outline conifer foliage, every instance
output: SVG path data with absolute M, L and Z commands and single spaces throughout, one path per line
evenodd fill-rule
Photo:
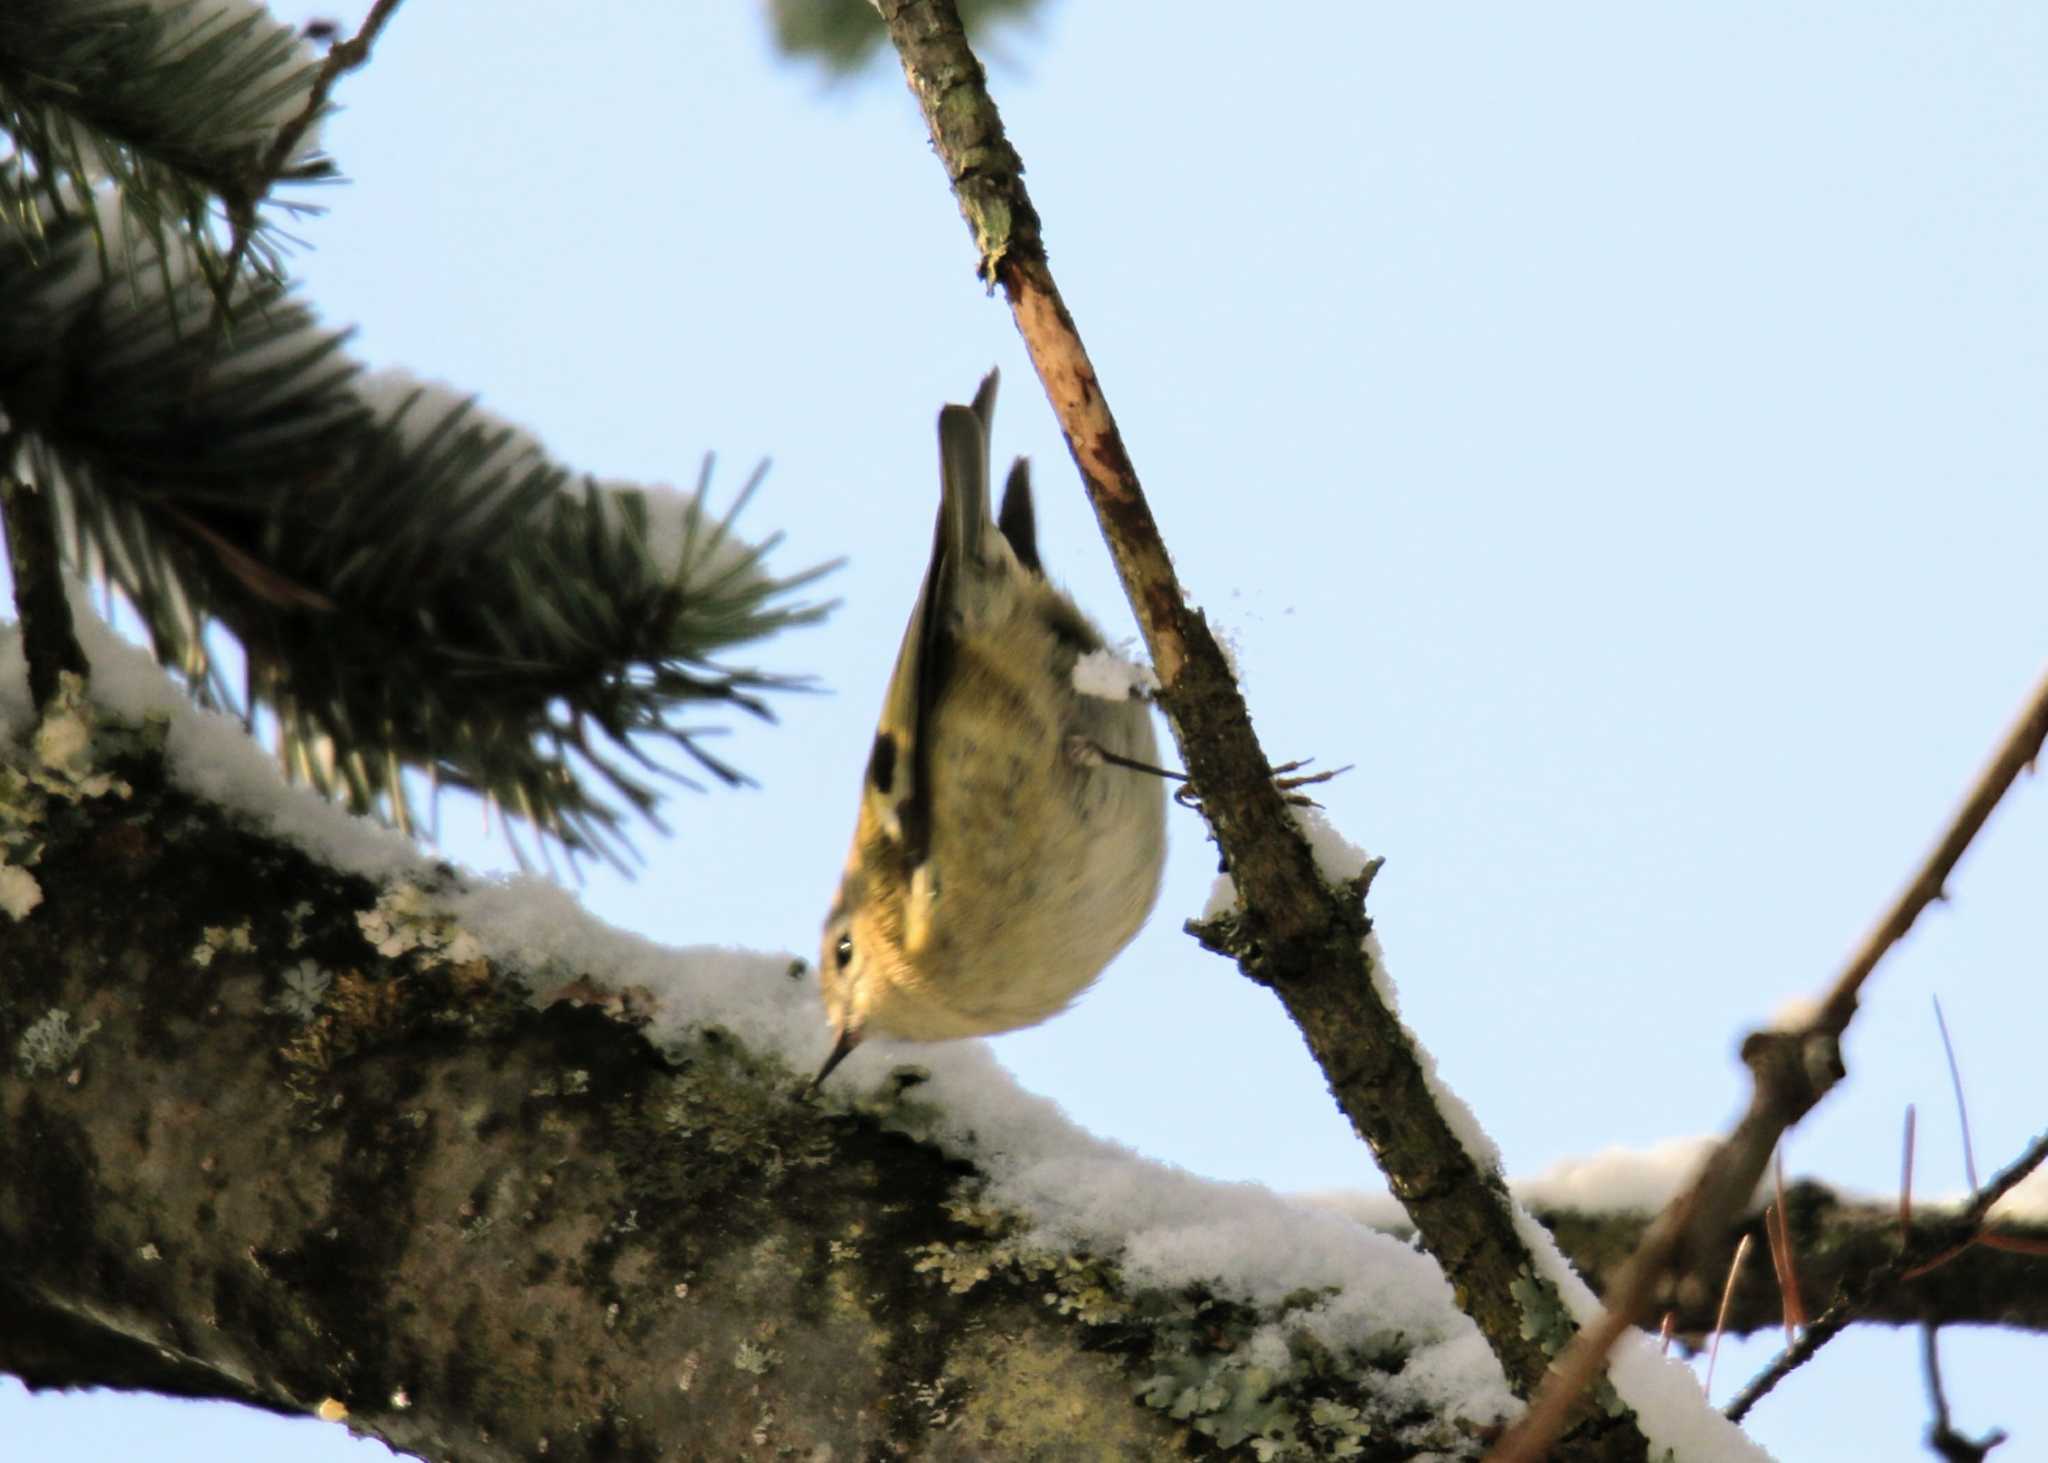
M 603 485 L 549 458 L 531 438 L 442 390 L 363 371 L 294 294 L 283 268 L 276 217 L 307 208 L 274 192 L 331 174 L 312 138 L 333 74 L 308 42 L 244 0 L 12 0 L 0 8 L 0 472 L 53 501 L 69 566 L 114 585 L 138 614 L 158 656 L 202 699 L 273 717 L 287 770 L 356 807 L 410 822 L 409 782 L 474 789 L 574 854 L 623 854 L 625 813 L 654 816 L 664 741 L 722 782 L 742 777 L 677 719 L 710 700 L 765 716 L 762 694 L 791 683 L 724 663 L 734 647 L 824 612 L 798 595 L 821 571 L 774 577 L 762 556 L 705 507 L 708 465 L 694 495 Z M 223 631 L 239 647 L 246 675 L 231 688 L 217 666 Z

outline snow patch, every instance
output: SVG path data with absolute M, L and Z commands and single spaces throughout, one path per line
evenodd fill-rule
M 1135 697 L 1148 698 L 1160 688 L 1157 677 L 1149 667 L 1124 658 L 1115 651 L 1104 648 L 1089 652 L 1078 658 L 1071 674 L 1071 684 L 1078 693 L 1099 699 L 1121 702 Z

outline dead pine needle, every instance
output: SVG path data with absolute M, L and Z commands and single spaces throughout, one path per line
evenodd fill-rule
M 1788 1346 L 1806 1321 L 1796 1259 L 1793 1251 L 1786 1205 L 1781 1147 L 1774 1155 L 1775 1198 L 1765 1211 L 1764 1220 L 1774 1274 L 1780 1290 L 1783 1322 Z
M 1902 1144 L 1902 1170 L 1900 1187 L 1899 1218 L 1902 1245 L 1909 1240 L 1912 1215 L 1912 1194 L 1915 1158 L 1916 1126 L 1916 1108 L 1909 1103 L 1905 1110 Z
M 1955 1097 L 1962 1138 L 1966 1175 L 1971 1192 L 1977 1192 L 1979 1187 L 1967 1106 L 1953 1045 L 1938 996 L 1934 996 L 1933 1006 Z

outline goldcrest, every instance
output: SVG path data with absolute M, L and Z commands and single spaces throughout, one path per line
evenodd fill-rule
M 920 1041 L 986 1035 L 1036 1024 L 1063 1009 L 1137 933 L 1157 898 L 1165 847 L 1165 785 L 1146 768 L 1158 761 L 1149 708 L 1140 698 L 1107 699 L 1075 690 L 1075 662 L 1105 642 L 1067 595 L 1047 581 L 1039 556 L 1027 463 L 1020 457 L 1009 474 L 998 519 L 990 516 L 990 429 L 998 377 L 992 370 L 968 407 L 945 405 L 938 418 L 942 492 L 929 565 L 896 660 L 866 768 L 852 847 L 824 928 L 819 971 L 835 1042 L 818 1082 L 869 1033 Z

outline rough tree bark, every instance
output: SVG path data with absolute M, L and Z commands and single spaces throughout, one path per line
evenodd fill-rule
M 973 1166 L 890 1128 L 887 1112 L 831 1113 L 792 1100 L 798 1075 L 713 1030 L 662 1050 L 602 1002 L 535 1007 L 522 978 L 469 952 L 423 901 L 335 870 L 169 783 L 150 731 L 101 728 L 101 772 L 50 766 L 14 746 L 0 771 L 9 860 L 43 896 L 0 940 L 0 1118 L 0 1367 L 36 1386 L 123 1386 L 333 1416 L 400 1449 L 450 1459 L 696 1456 L 831 1445 L 842 1458 L 903 1448 L 928 1457 L 1058 1457 L 1082 1440 L 1093 1457 L 1205 1456 L 1249 1426 L 1287 1427 L 1310 1449 L 1364 1441 L 1372 1458 L 1479 1445 L 1441 1419 L 1390 1415 L 1374 1387 L 1402 1358 L 1328 1354 L 1302 1331 L 1270 1393 L 1176 1403 L 1227 1371 L 1257 1325 L 1288 1316 L 1213 1294 L 1134 1292 L 1107 1257 L 1045 1254 L 1018 1243 L 1015 1220 L 979 1202 Z M 1928 1313 L 2039 1326 L 2044 1305 L 1981 1267 L 2011 1258 L 1983 1254 L 1927 1277 L 1888 1319 Z M 1593 1268 L 1626 1251 L 1639 1220 L 1575 1217 L 1561 1232 Z M 1745 1320 L 1770 1325 L 1776 1308 L 1760 1293 Z
M 43 900 L 0 941 L 0 1282 L 0 1366 L 34 1385 L 139 1387 L 339 1417 L 398 1448 L 447 1459 L 733 1456 L 759 1446 L 853 1457 L 906 1448 L 928 1457 L 1055 1457 L 1083 1437 L 1092 1456 L 1163 1457 L 1212 1448 L 1199 1411 L 1174 1418 L 1145 1378 L 1213 1371 L 1270 1315 L 1213 1296 L 1128 1294 L 1109 1264 L 1021 1248 L 1007 1217 L 976 1204 L 972 1168 L 866 1114 L 833 1114 L 794 1100 L 796 1075 L 713 1030 L 666 1052 L 596 1004 L 533 1005 L 515 974 L 462 954 L 420 907 L 375 918 L 412 922 L 414 935 L 372 947 L 359 918 L 379 909 L 380 892 L 170 786 L 147 736 L 123 734 L 115 789 L 98 795 L 14 751 L 5 808 Z M 1422 1427 L 1379 1455 L 1401 1457 L 1443 1428 L 1375 1412 L 1372 1378 L 1399 1360 L 1319 1355 L 1305 1339 L 1281 1411 L 1357 1406 L 1376 1432 Z

